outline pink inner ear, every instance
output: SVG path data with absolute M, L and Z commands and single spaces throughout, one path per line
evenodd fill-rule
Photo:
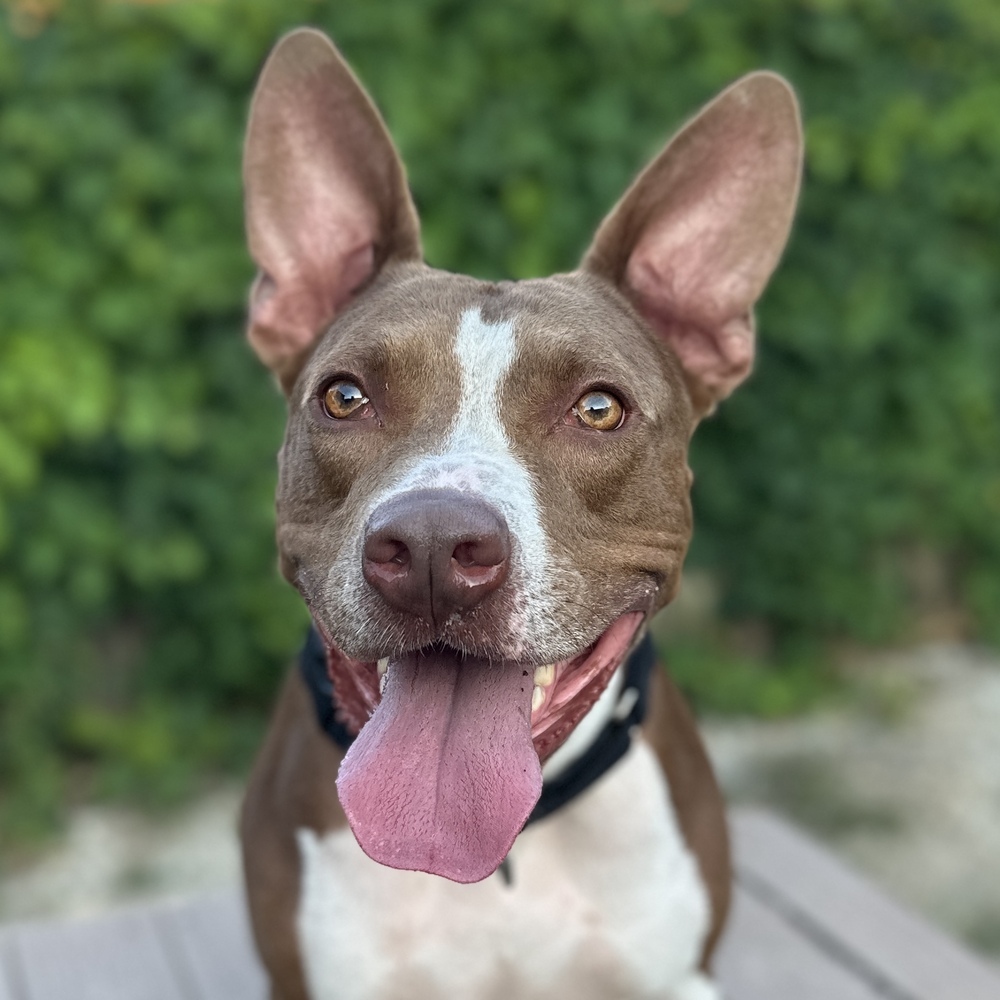
M 675 353 L 682 366 L 697 413 L 702 414 L 731 392 L 751 369 L 755 347 L 752 310 L 778 260 L 786 240 L 797 195 L 801 158 L 801 135 L 794 95 L 780 78 L 765 72 L 744 77 L 721 95 L 680 132 L 644 172 L 601 227 L 585 262 L 614 280 Z
M 257 354 L 284 377 L 354 295 L 387 260 L 420 259 L 419 230 L 402 166 L 377 111 L 329 40 L 314 29 L 298 29 L 280 41 L 263 69 L 253 102 L 244 159 L 248 244 L 260 273 L 251 294 L 249 336 Z
M 251 341 L 265 362 L 271 365 L 306 349 L 356 291 L 372 275 L 380 222 L 378 207 L 359 190 L 330 135 L 316 134 L 322 123 L 306 92 L 300 104 L 287 112 L 273 127 L 267 155 L 280 148 L 283 154 L 257 176 L 247 204 L 250 251 L 263 272 L 251 298 Z
M 753 362 L 754 338 L 751 311 L 774 260 L 760 245 L 775 225 L 761 210 L 766 204 L 766 168 L 752 134 L 737 132 L 722 149 L 704 149 L 709 144 L 693 144 L 694 169 L 671 180 L 670 201 L 663 212 L 645 229 L 629 257 L 623 282 L 645 318 L 664 336 L 680 360 L 689 379 L 714 401 L 727 395 L 748 375 Z
M 304 258 L 313 266 L 299 269 L 293 261 L 287 261 L 284 276 L 277 278 L 270 273 L 261 272 L 251 291 L 249 339 L 264 363 L 274 368 L 289 357 L 300 353 L 308 347 L 350 299 L 356 290 L 370 278 L 375 268 L 373 242 L 369 240 L 345 252 L 339 261 L 324 263 L 330 259 L 319 254 Z
M 732 320 L 720 330 L 710 331 L 664 319 L 644 311 L 643 315 L 651 325 L 663 335 L 680 362 L 689 382 L 697 387 L 697 404 L 708 404 L 725 398 L 749 375 L 754 359 L 754 341 L 752 324 L 749 317 Z
M 643 251 L 654 248 L 644 239 L 630 259 L 626 270 L 625 285 L 641 314 L 666 341 L 677 356 L 690 384 L 697 387 L 697 395 L 714 402 L 727 396 L 750 373 L 754 355 L 754 332 L 749 299 L 730 274 L 729 296 L 708 281 L 709 269 L 699 275 L 694 267 L 671 268 L 668 262 Z M 692 248 L 690 254 L 696 259 L 688 265 L 697 263 L 698 249 Z

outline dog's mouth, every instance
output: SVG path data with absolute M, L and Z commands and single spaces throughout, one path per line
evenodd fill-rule
M 541 761 L 557 749 L 598 698 L 632 646 L 644 614 L 635 610 L 619 617 L 583 653 L 554 663 L 535 667 L 518 661 L 492 661 L 466 655 L 446 646 L 434 646 L 373 662 L 353 660 L 327 641 L 329 663 L 340 721 L 358 734 L 342 763 L 337 781 L 340 800 L 359 845 L 374 860 L 391 867 L 432 873 L 463 883 L 479 881 L 497 870 L 542 793 Z

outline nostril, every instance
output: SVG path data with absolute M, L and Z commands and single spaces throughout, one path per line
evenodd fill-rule
M 504 560 L 504 554 L 499 550 L 499 546 L 495 545 L 491 546 L 480 541 L 466 541 L 458 545 L 454 550 L 452 557 L 461 568 L 480 567 L 493 567 Z
M 367 561 L 381 565 L 403 569 L 409 568 L 411 560 L 410 551 L 406 543 L 398 539 L 388 538 L 380 538 L 376 536 L 369 538 L 365 547 L 365 557 Z
M 477 537 L 461 541 L 454 547 L 450 562 L 450 577 L 456 585 L 481 589 L 486 588 L 491 589 L 501 584 L 506 574 L 509 555 L 509 544 L 505 536 L 499 533 L 485 533 Z
M 452 558 L 457 565 L 463 569 L 476 567 L 495 568 L 505 561 L 508 557 L 508 546 L 505 539 L 499 536 L 485 534 L 479 537 L 465 540 L 456 545 L 452 554 Z
M 474 563 L 465 565 L 453 559 L 451 578 L 456 584 L 479 588 L 492 586 L 501 583 L 506 571 L 506 563 L 502 561 L 498 564 L 486 565 Z

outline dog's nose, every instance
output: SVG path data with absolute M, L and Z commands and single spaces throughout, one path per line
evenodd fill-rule
M 497 511 L 482 500 L 452 489 L 423 489 L 403 493 L 383 503 L 372 514 L 366 528 L 363 555 L 363 576 L 393 608 L 413 614 L 437 626 L 444 624 L 452 614 L 472 608 L 501 586 L 509 573 L 510 539 L 507 524 Z

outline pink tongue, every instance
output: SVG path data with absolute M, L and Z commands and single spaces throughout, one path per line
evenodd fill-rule
M 343 760 L 337 781 L 340 800 L 359 845 L 372 859 L 390 867 L 428 872 L 464 883 L 480 881 L 498 868 L 531 812 L 541 793 L 541 767 L 531 738 L 530 718 L 533 681 L 531 670 L 514 663 L 492 663 L 445 654 L 415 654 L 390 664 L 382 699 Z

